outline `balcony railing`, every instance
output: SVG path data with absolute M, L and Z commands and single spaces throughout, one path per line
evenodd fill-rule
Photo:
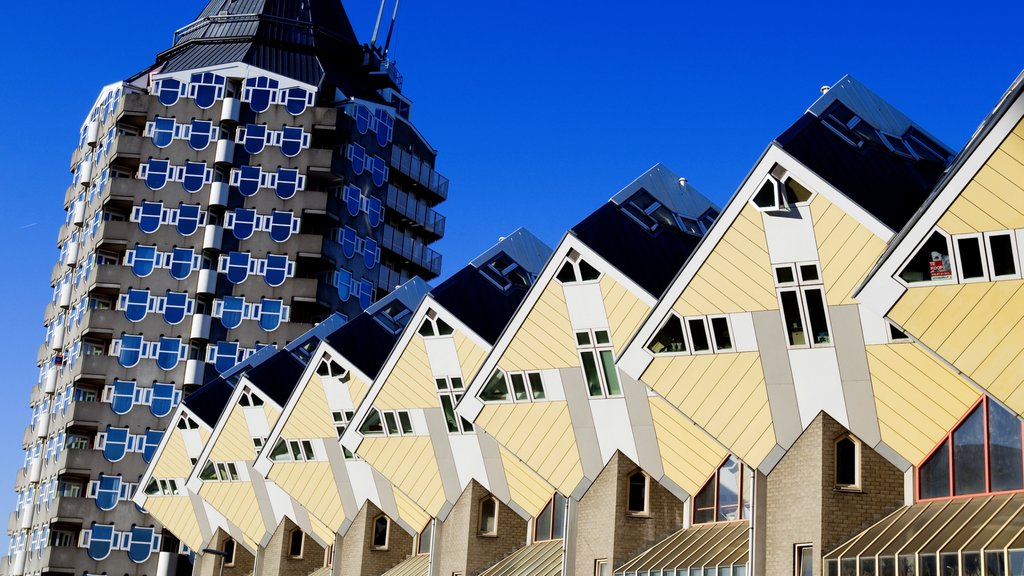
M 427 271 L 434 276 L 440 275 L 441 266 L 441 255 L 429 248 L 420 240 L 389 225 L 385 224 L 383 232 L 382 247 L 405 259 L 411 263 Z
M 437 238 L 443 237 L 445 229 L 445 217 L 428 206 L 427 203 L 411 194 L 392 185 L 388 185 L 386 204 L 387 208 L 403 216 L 419 227 L 425 232 Z
M 439 201 L 447 200 L 449 180 L 436 171 L 427 163 L 414 154 L 395 145 L 392 149 L 390 165 L 437 196 Z

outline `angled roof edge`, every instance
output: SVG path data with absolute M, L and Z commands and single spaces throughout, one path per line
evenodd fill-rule
M 646 190 L 659 201 L 674 212 L 688 217 L 697 218 L 709 208 L 720 209 L 717 205 L 705 196 L 686 179 L 679 176 L 662 162 L 658 162 L 613 195 L 609 201 L 620 206 L 641 188 Z

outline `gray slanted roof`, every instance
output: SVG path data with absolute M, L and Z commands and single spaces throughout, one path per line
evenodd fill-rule
M 740 566 L 745 573 L 749 557 L 749 520 L 700 524 L 679 531 L 645 551 L 634 559 L 615 569 L 615 574 L 633 574 L 662 571 L 685 570 Z
M 530 544 L 520 549 L 483 572 L 479 576 L 561 576 L 564 545 L 563 540 L 554 540 Z
M 429 554 L 421 554 L 412 556 L 403 561 L 383 574 L 382 576 L 428 576 L 429 562 L 430 558 Z

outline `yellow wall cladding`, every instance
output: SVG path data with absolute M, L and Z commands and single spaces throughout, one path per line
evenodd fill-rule
M 912 463 L 918 464 L 938 443 L 979 397 L 979 393 L 926 350 L 913 343 L 867 346 L 868 357 L 882 441 Z
M 540 513 L 552 496 L 554 488 L 518 459 L 504 446 L 499 445 L 499 450 L 502 463 L 512 500 L 534 518 Z
M 289 439 L 318 438 L 336 438 L 337 434 L 329 408 L 320 375 L 313 374 L 301 393 L 282 431 L 282 436 Z
M 939 227 L 952 234 L 1024 228 L 1024 189 L 1021 185 L 1024 181 L 1024 120 L 1014 128 L 962 192 L 939 221 Z
M 642 380 L 744 461 L 758 467 L 776 443 L 763 373 L 758 352 L 736 354 L 656 357 L 644 374 Z
M 188 547 L 194 550 L 201 550 L 207 543 L 203 541 L 192 502 L 188 496 L 157 496 L 147 498 L 146 505 L 146 510 Z
M 431 439 L 427 437 L 366 437 L 361 444 L 357 453 L 428 514 L 435 516 L 439 513 L 445 501 L 445 497 L 436 458 Z
M 525 320 L 499 361 L 499 366 L 508 371 L 538 370 L 578 366 L 579 362 L 574 345 L 575 338 L 572 331 L 563 291 L 557 282 L 551 281 L 545 288 L 533 309 L 529 311 Z
M 811 203 L 810 208 L 822 275 L 826 288 L 826 297 L 829 305 L 841 305 L 857 303 L 852 294 L 886 248 L 886 243 L 822 195 L 818 194 Z
M 562 494 L 571 494 L 583 479 L 583 472 L 568 407 L 564 400 L 534 403 L 485 405 L 475 423 L 508 449 Z
M 418 507 L 409 497 L 399 491 L 393 491 L 396 503 L 396 507 L 400 518 L 411 526 L 418 533 L 423 531 L 427 524 L 431 520 L 431 516 Z
M 769 310 L 778 308 L 762 216 L 753 206 L 747 203 L 675 303 L 673 309 L 683 316 Z
M 273 464 L 268 477 L 314 517 L 324 524 L 335 529 L 340 528 L 346 517 L 331 468 L 331 464 L 326 462 L 307 462 L 299 463 L 282 462 Z
M 613 344 L 616 354 L 621 354 L 651 309 L 635 295 L 615 280 L 609 274 L 605 274 L 600 281 L 602 296 L 607 316 Z
M 400 355 L 394 367 L 387 376 L 384 384 L 373 403 L 374 407 L 381 409 L 433 408 L 438 406 L 437 388 L 434 382 L 428 356 L 424 342 L 421 336 L 414 334 L 405 348 L 398 351 Z
M 1019 414 L 1024 414 L 1024 357 L 1020 353 L 1020 344 L 1024 339 L 1024 280 L 992 282 L 908 289 L 890 313 L 890 317 L 923 343 Z
M 370 388 L 370 384 L 350 372 L 350 381 L 347 383 L 353 403 L 353 407 L 358 407 L 366 396 Z
M 691 422 L 687 420 L 670 404 L 659 396 L 649 397 L 649 402 L 666 476 L 691 495 L 695 495 L 726 456 L 727 452 L 707 434 Z
M 170 428 L 169 436 L 165 442 L 159 459 L 155 464 L 152 476 L 156 478 L 188 478 L 192 471 L 193 467 L 180 431 L 176 428 Z
M 199 495 L 229 521 L 240 529 L 246 538 L 247 543 L 255 550 L 258 543 L 267 531 L 272 530 L 277 527 L 265 527 L 254 489 L 250 482 L 204 482 L 200 489 Z
M 209 459 L 213 461 L 248 461 L 255 460 L 256 452 L 248 428 L 243 408 L 236 403 L 232 408 L 228 419 L 215 440 Z
M 453 335 L 454 342 L 463 378 L 465 382 L 470 382 L 475 377 L 486 357 L 490 349 L 485 349 L 479 346 L 476 342 L 465 335 L 460 331 L 456 330 Z

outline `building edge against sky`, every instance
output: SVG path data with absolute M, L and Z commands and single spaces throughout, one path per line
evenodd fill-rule
M 437 153 L 410 121 L 411 103 L 402 93 L 402 76 L 380 48 L 359 44 L 339 1 L 241 3 L 212 0 L 193 23 L 175 32 L 174 45 L 156 57 L 156 64 L 124 81 L 105 87 L 84 122 L 70 164 L 72 180 L 63 198 L 67 217 L 58 237 L 58 259 L 52 274 L 53 297 L 44 314 L 45 337 L 38 354 L 39 378 L 31 393 L 32 419 L 24 434 L 25 459 L 16 479 L 18 504 L 7 525 L 11 543 L 9 573 L 157 573 L 158 552 L 180 553 L 178 542 L 130 499 L 182 397 L 248 359 L 255 363 L 327 318 L 343 322 L 411 278 L 439 275 L 442 257 L 428 246 L 444 235 L 445 218 L 434 209 L 448 197 L 448 181 L 433 169 Z

